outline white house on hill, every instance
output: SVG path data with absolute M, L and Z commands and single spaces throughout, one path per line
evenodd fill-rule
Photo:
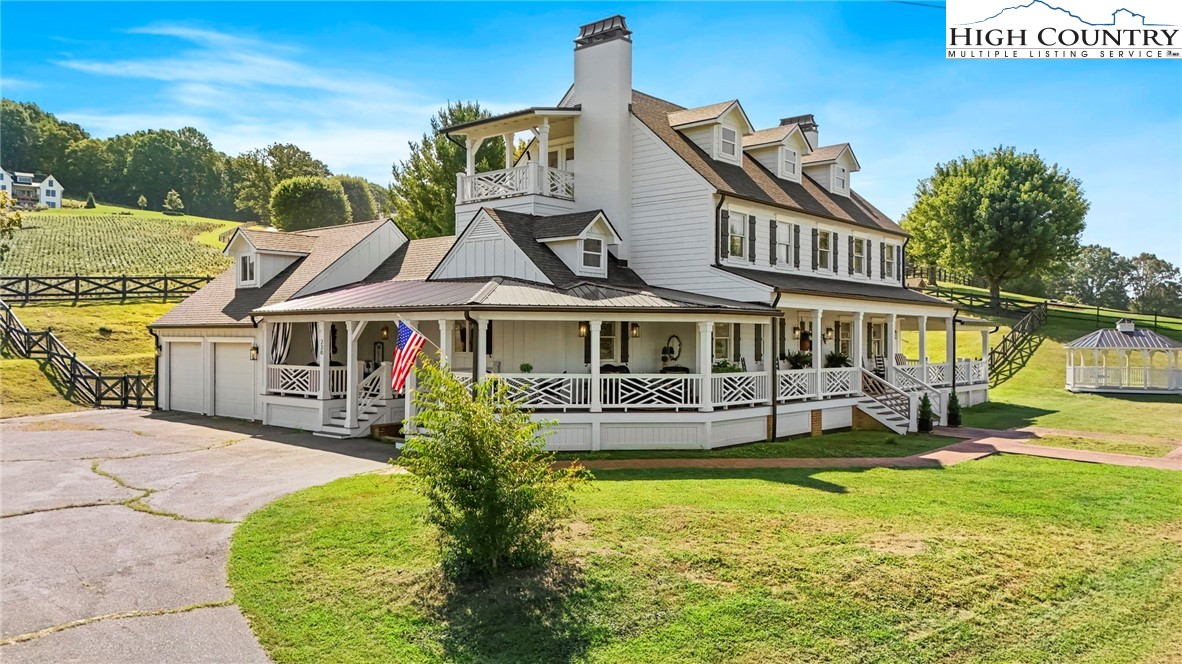
M 0 168 L 0 190 L 8 193 L 18 207 L 34 208 L 39 205 L 44 205 L 49 208 L 61 208 L 64 189 L 59 181 L 51 175 L 37 174 L 9 170 Z
M 632 90 L 632 33 L 619 15 L 582 27 L 574 45 L 574 83 L 555 105 L 530 108 L 443 130 L 468 148 L 467 171 L 457 174 L 456 235 L 410 241 L 393 220 L 383 220 L 291 233 L 239 230 L 225 247 L 235 266 L 152 324 L 160 340 L 158 404 L 166 409 L 245 418 L 342 437 L 365 435 L 370 424 L 403 419 L 409 400 L 389 390 L 389 364 L 399 319 L 416 326 L 465 380 L 508 380 L 539 416 L 559 421 L 549 444 L 556 449 L 701 448 L 877 423 L 899 432 L 914 428 L 916 404 L 927 393 L 941 415 L 953 386 L 965 406 L 987 399 L 988 331 L 992 324 L 959 318 L 953 305 L 906 288 L 902 276 L 905 231 L 855 192 L 854 179 L 862 167 L 849 143 L 822 144 L 815 116 L 800 114 L 759 130 L 736 99 L 691 109 Z M 947 349 L 948 363 L 927 361 L 926 330 L 981 329 L 981 346 Z M 473 155 L 485 139 L 513 145 L 519 136 L 530 140 L 526 154 L 491 172 L 476 172 Z M 900 330 L 919 330 L 919 357 L 899 354 Z

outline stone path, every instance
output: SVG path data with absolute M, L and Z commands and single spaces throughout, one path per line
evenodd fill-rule
M 122 663 L 261 662 L 269 661 L 236 605 L 225 577 L 231 534 L 241 518 L 284 494 L 348 475 L 385 468 L 393 447 L 367 440 L 339 441 L 237 421 L 173 414 L 107 410 L 0 421 L 0 530 L 4 559 L 0 574 L 0 662 L 118 662 Z

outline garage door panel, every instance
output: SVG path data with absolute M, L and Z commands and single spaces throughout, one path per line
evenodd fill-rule
M 204 394 L 205 378 L 203 349 L 201 342 L 174 342 L 169 344 L 169 410 L 199 413 L 204 413 Z
M 214 343 L 214 413 L 219 416 L 253 420 L 254 414 L 255 391 L 254 382 L 254 363 L 249 360 L 249 344 L 237 343 Z

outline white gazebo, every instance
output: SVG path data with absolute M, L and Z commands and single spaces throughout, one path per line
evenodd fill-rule
M 1147 394 L 1182 394 L 1182 369 L 1179 365 L 1179 355 L 1182 351 L 1182 343 L 1151 330 L 1137 329 L 1130 319 L 1119 320 L 1114 329 L 1100 329 L 1066 344 L 1066 389 L 1073 392 L 1138 393 Z M 1157 357 L 1158 352 L 1164 354 L 1164 362 Z

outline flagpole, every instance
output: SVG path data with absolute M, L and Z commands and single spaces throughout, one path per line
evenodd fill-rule
M 413 325 L 406 321 L 400 316 L 396 315 L 396 319 L 400 322 L 404 324 L 413 331 L 423 337 L 426 343 L 430 344 L 442 353 L 442 348 L 438 345 L 431 341 L 426 335 L 422 333 L 418 330 Z

